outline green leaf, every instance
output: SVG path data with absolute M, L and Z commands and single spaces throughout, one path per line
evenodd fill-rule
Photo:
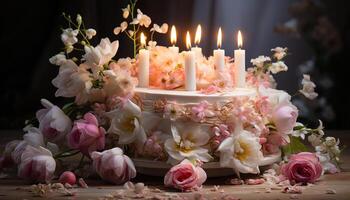
M 296 153 L 308 151 L 308 148 L 302 143 L 301 138 L 292 136 L 289 136 L 290 140 L 290 143 L 282 148 L 282 149 L 284 156 L 287 156 L 292 154 L 296 154 Z

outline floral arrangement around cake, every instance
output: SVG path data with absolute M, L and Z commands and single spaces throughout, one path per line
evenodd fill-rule
M 73 19 L 68 15 L 62 14 L 68 22 L 69 27 L 62 31 L 61 38 L 65 50 L 49 59 L 52 64 L 59 66 L 58 75 L 52 80 L 52 84 L 57 87 L 56 96 L 75 100 L 61 107 L 43 99 L 41 101 L 43 108 L 37 111 L 35 120 L 27 122 L 22 140 L 15 140 L 8 143 L 2 155 L 0 164 L 1 170 L 16 165 L 19 177 L 37 182 L 49 182 L 64 171 L 59 180 L 74 184 L 76 175 L 86 177 L 96 173 L 104 180 L 117 184 L 125 183 L 136 176 L 136 169 L 133 163 L 133 158 L 139 158 L 166 162 L 173 165 L 164 178 L 164 185 L 185 191 L 200 187 L 208 179 L 202 163 L 219 162 L 220 167 L 233 169 L 236 174 L 245 173 L 260 174 L 259 162 L 264 156 L 279 153 L 281 161 L 274 166 L 276 170 L 272 174 L 276 183 L 287 179 L 292 183 L 313 183 L 324 173 L 339 173 L 340 152 L 338 139 L 325 136 L 321 120 L 317 128 L 309 128 L 297 121 L 298 110 L 291 102 L 291 96 L 282 90 L 277 90 L 273 75 L 288 69 L 283 60 L 287 53 L 287 48 L 273 48 L 271 57 L 261 56 L 251 60 L 252 67 L 248 68 L 246 80 L 247 86 L 256 92 L 255 96 L 233 97 L 221 105 L 203 100 L 191 105 L 186 105 L 165 99 L 157 99 L 146 110 L 143 100 L 134 91 L 138 83 L 138 58 L 137 51 L 142 47 L 138 42 L 140 28 L 149 29 L 151 38 L 146 48 L 150 51 L 150 88 L 164 90 L 181 90 L 184 86 L 185 77 L 184 68 L 184 52 L 177 53 L 164 46 L 158 46 L 153 39 L 155 33 L 165 34 L 168 30 L 167 23 L 151 26 L 151 19 L 135 7 L 135 1 L 122 10 L 124 21 L 114 29 L 114 35 L 125 34 L 133 42 L 134 58 L 115 58 L 119 45 L 118 40 L 103 39 L 95 46 L 89 42 L 97 34 L 94 29 L 86 28 L 80 15 Z M 225 56 L 225 72 L 216 74 L 213 57 L 196 57 L 197 92 L 205 95 L 222 94 L 234 90 L 234 59 Z M 299 93 L 310 99 L 316 98 L 315 85 L 305 73 Z M 170 123 L 170 130 L 158 130 L 156 125 L 165 122 Z M 79 156 L 81 162 L 73 162 L 68 158 Z M 309 142 L 314 149 L 309 149 L 303 142 Z

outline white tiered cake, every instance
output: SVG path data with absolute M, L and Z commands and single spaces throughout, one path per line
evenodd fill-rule
M 164 114 L 164 112 L 160 112 L 156 104 L 160 102 L 167 103 L 176 102 L 176 105 L 189 109 L 204 101 L 208 102 L 208 105 L 213 105 L 217 106 L 217 109 L 232 101 L 236 98 L 255 98 L 257 94 L 256 88 L 237 88 L 227 92 L 211 94 L 204 94 L 198 91 L 170 90 L 165 90 L 145 88 L 135 88 L 135 96 L 137 96 L 139 102 L 142 102 L 142 106 L 143 112 L 148 113 L 146 117 L 152 117 L 152 115 L 163 118 L 154 129 L 154 131 L 160 130 L 164 132 L 171 133 L 171 124 L 176 123 L 187 123 L 192 120 L 188 118 L 184 120 L 167 118 Z M 133 160 L 138 172 L 148 175 L 159 176 L 163 176 L 171 168 L 172 164 L 163 161 L 141 158 L 133 158 Z M 209 177 L 225 176 L 234 174 L 234 171 L 230 168 L 220 167 L 220 163 L 217 159 L 203 164 L 203 167 L 206 171 Z M 279 150 L 278 152 L 262 157 L 259 162 L 259 166 L 264 166 L 272 164 L 281 160 L 281 153 Z M 193 121 L 189 123 L 197 123 L 203 131 L 207 132 L 212 137 L 212 131 L 211 131 L 213 124 L 202 121 Z

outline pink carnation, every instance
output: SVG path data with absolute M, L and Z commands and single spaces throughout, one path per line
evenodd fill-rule
M 104 149 L 105 143 L 105 132 L 104 128 L 100 127 L 99 128 L 98 122 L 96 118 L 93 114 L 89 113 L 86 113 L 83 119 L 74 122 L 74 126 L 72 130 L 68 136 L 68 143 L 71 148 L 75 149 L 79 149 L 83 154 L 88 155 L 93 151 L 100 150 Z
M 289 181 L 297 183 L 313 183 L 321 176 L 322 172 L 322 166 L 318 158 L 314 153 L 306 152 L 302 152 L 291 156 L 288 162 L 288 163 L 282 165 L 281 170 L 281 174 L 286 177 Z
M 165 186 L 170 187 L 171 187 L 182 190 L 182 191 L 186 191 L 197 188 L 202 186 L 202 184 L 206 181 L 207 177 L 206 173 L 205 172 L 202 168 L 198 166 L 194 166 L 191 162 L 187 160 L 183 160 L 180 164 L 177 165 L 172 167 L 167 173 L 164 178 L 164 182 Z

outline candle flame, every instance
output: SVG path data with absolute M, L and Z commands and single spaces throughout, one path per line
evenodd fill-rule
M 200 43 L 201 39 L 201 27 L 200 23 L 197 27 L 196 34 L 195 35 L 195 39 L 194 43 L 197 45 Z
M 186 45 L 187 49 L 190 49 L 191 47 L 191 39 L 189 31 L 187 31 L 186 38 Z
M 143 48 L 146 44 L 146 38 L 143 32 L 141 32 L 140 39 L 141 46 L 143 46 Z
M 220 48 L 221 48 L 222 44 L 222 35 L 221 26 L 218 31 L 217 42 L 217 47 Z
M 240 30 L 239 29 L 237 38 L 238 44 L 238 48 L 241 48 L 243 45 L 243 40 L 242 35 Z
M 174 46 L 176 42 L 177 41 L 177 37 L 176 30 L 175 26 L 173 25 L 171 29 L 171 42 Z

